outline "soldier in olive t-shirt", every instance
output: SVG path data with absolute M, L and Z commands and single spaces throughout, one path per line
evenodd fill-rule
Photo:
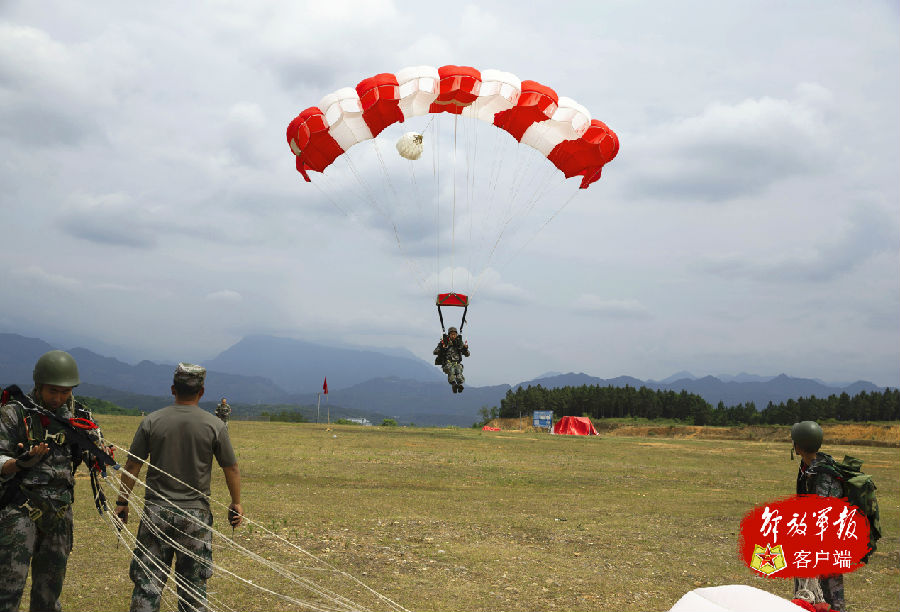
M 229 507 L 229 522 L 234 528 L 242 523 L 243 511 L 240 501 L 240 477 L 235 456 L 225 423 L 199 407 L 199 400 L 203 396 L 206 370 L 201 366 L 181 362 L 176 369 L 171 389 L 176 403 L 152 413 L 142 420 L 134 437 L 122 479 L 122 489 L 115 510 L 123 522 L 127 522 L 131 490 L 145 461 L 149 464 L 145 490 L 145 503 L 129 574 L 134 586 L 130 612 L 158 612 L 171 565 L 174 557 L 179 609 L 206 610 L 206 582 L 212 575 L 212 532 L 213 516 L 209 505 L 210 483 L 213 458 L 221 465 L 232 502 Z
M 172 405 L 152 413 L 143 419 L 135 435 L 129 451 L 130 455 L 142 460 L 150 458 L 146 482 L 148 486 L 145 496 L 146 502 L 161 505 L 170 505 L 166 500 L 181 508 L 209 509 L 210 480 L 213 456 L 221 467 L 226 468 L 236 464 L 237 460 L 229 438 L 228 429 L 220 419 L 197 406 L 185 405 Z M 167 473 L 192 486 L 190 488 L 163 474 Z M 198 489 L 203 495 L 193 490 Z

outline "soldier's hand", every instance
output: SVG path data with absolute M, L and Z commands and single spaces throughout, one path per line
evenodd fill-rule
M 238 503 L 232 503 L 229 507 L 228 518 L 229 522 L 233 528 L 238 527 L 244 521 L 242 505 Z
M 124 524 L 128 523 L 129 509 L 127 504 L 125 505 L 117 503 L 115 507 L 115 514 L 118 519 Z
M 20 470 L 27 469 L 35 465 L 44 458 L 49 451 L 49 445 L 46 443 L 41 443 L 26 451 L 23 444 L 19 442 L 18 447 L 20 453 L 16 460 L 16 465 Z

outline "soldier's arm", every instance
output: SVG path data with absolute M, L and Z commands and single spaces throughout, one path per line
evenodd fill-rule
M 49 446 L 45 443 L 38 444 L 29 449 L 24 448 L 27 437 L 24 426 L 20 421 L 15 405 L 9 404 L 0 408 L 0 480 L 5 481 L 23 469 L 22 464 L 26 467 L 33 465 L 49 452 Z M 26 453 L 24 459 L 22 453 Z
M 229 518 L 230 522 L 233 527 L 239 526 L 243 521 L 243 511 L 241 503 L 241 490 L 240 473 L 236 462 L 233 466 L 222 467 L 226 482 L 231 498 L 231 503 L 229 508 L 234 511 L 234 516 Z
M 128 518 L 128 503 L 132 489 L 143 465 L 139 460 L 130 457 L 127 461 L 121 474 L 121 482 L 122 488 L 116 501 L 115 513 L 123 522 L 127 522 Z

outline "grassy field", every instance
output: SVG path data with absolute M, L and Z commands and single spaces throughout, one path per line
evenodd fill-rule
M 242 471 L 244 509 L 251 518 L 327 563 L 348 573 L 409 610 L 668 610 L 683 593 L 700 586 L 744 583 L 788 597 L 793 591 L 789 580 L 757 578 L 738 558 L 736 538 L 742 516 L 759 504 L 792 494 L 797 467 L 785 442 L 629 436 L 571 437 L 528 432 L 488 432 L 460 429 L 393 428 L 250 422 L 232 422 L 231 433 Z M 75 540 L 62 601 L 65 610 L 124 610 L 130 601 L 129 553 L 92 506 L 87 478 L 78 479 Z M 868 566 L 846 577 L 847 600 L 853 610 L 897 610 L 900 593 L 900 478 L 900 458 L 896 448 L 827 444 L 823 450 L 842 458 L 845 452 L 859 457 L 876 480 L 885 536 Z M 237 543 L 315 579 L 371 609 L 386 608 L 346 578 L 323 572 L 317 563 L 257 527 L 241 528 L 233 535 Z M 225 578 L 220 572 L 210 580 L 210 591 L 234 610 L 279 610 L 292 608 L 246 585 Z M 216 544 L 215 562 L 278 592 L 291 593 L 296 587 L 226 546 Z M 140 418 L 105 415 L 100 421 L 109 439 L 126 448 Z M 213 482 L 213 498 L 228 503 L 220 469 Z M 224 511 L 217 511 L 216 526 L 225 530 Z

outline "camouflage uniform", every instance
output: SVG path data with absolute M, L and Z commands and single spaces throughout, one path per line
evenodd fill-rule
M 215 415 L 227 424 L 228 419 L 231 413 L 231 406 L 224 400 L 217 405 Z
M 448 382 L 455 388 L 464 384 L 465 380 L 463 373 L 462 356 L 469 357 L 470 353 L 468 348 L 461 336 L 457 335 L 456 340 L 451 340 L 448 336 L 444 336 L 432 353 L 437 356 L 436 360 L 436 365 L 441 365 L 443 371 L 448 377 Z
M 208 510 L 158 506 L 148 503 L 137 534 L 138 545 L 135 549 L 129 574 L 134 586 L 130 612 L 157 612 L 160 607 L 160 601 L 174 556 L 177 576 L 178 611 L 190 610 L 206 611 L 206 582 L 212 575 L 212 513 Z
M 815 460 L 807 467 L 801 462 L 798 474 L 796 490 L 797 494 L 813 494 L 825 497 L 844 497 L 842 484 L 827 471 L 815 469 L 821 464 L 834 461 L 832 457 L 822 452 L 817 452 Z M 842 574 L 819 576 L 817 580 L 821 589 L 824 599 L 835 612 L 846 612 L 843 578 Z M 815 589 L 794 579 L 795 591 L 805 587 L 816 593 Z
M 0 511 L 0 567 L 3 573 L 0 583 L 0 612 L 18 610 L 30 564 L 32 573 L 30 607 L 32 611 L 61 610 L 59 599 L 66 572 L 67 560 L 72 548 L 73 517 L 71 506 L 73 502 L 75 464 L 71 447 L 65 441 L 65 429 L 57 422 L 26 412 L 20 403 L 12 401 L 0 408 L 0 466 L 20 455 L 17 444 L 22 443 L 25 449 L 40 442 L 47 442 L 50 448 L 46 456 L 35 465 L 16 474 L 0 478 L 0 487 L 10 500 Z M 91 418 L 90 413 L 71 398 L 56 414 L 67 419 L 75 416 Z M 29 396 L 40 404 L 37 392 L 33 390 Z M 93 434 L 99 439 L 99 430 L 93 430 Z

